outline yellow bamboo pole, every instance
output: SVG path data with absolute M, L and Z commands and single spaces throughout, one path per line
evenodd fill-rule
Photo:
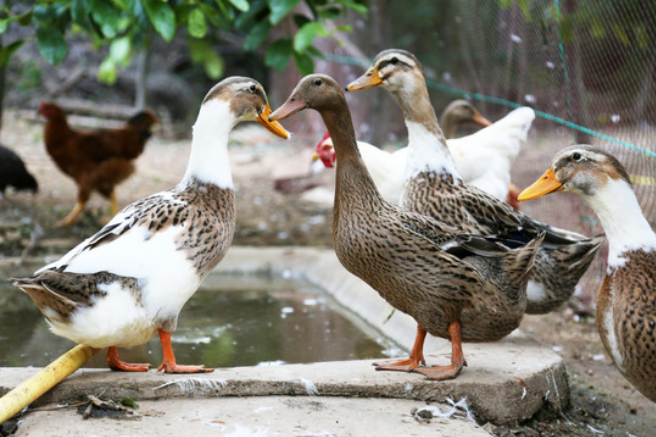
M 61 356 L 38 373 L 22 383 L 0 399 L 0 424 L 11 418 L 25 407 L 33 402 L 53 387 L 86 363 L 98 350 L 92 348 L 88 346 L 78 345 Z

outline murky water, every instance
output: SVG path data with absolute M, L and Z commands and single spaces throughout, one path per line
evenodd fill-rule
M 203 364 L 209 367 L 225 367 L 374 358 L 388 355 L 388 351 L 396 349 L 391 343 L 359 319 L 342 308 L 317 287 L 300 280 L 276 277 L 231 275 L 212 275 L 184 307 L 179 318 L 178 328 L 173 334 L 173 347 L 179 364 Z M 35 268 L 0 271 L 0 366 L 44 366 L 72 347 L 73 343 L 51 333 L 43 317 L 28 297 L 6 280 L 7 276 L 29 276 Z M 161 349 L 157 335 L 150 342 L 138 347 L 119 349 L 120 359 L 130 362 L 148 362 L 157 367 L 161 361 Z M 88 367 L 105 367 L 104 351 L 93 358 Z

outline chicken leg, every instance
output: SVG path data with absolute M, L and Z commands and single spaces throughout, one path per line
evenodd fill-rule
M 69 226 L 74 223 L 77 218 L 85 207 L 85 202 L 78 201 L 72 211 L 63 219 L 57 222 L 55 226 L 61 227 L 65 226 Z

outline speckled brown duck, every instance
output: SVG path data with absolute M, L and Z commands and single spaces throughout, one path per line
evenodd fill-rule
M 523 200 L 535 198 L 561 190 L 570 191 L 580 196 L 598 216 L 605 231 L 609 246 L 607 273 L 597 297 L 596 316 L 598 330 L 605 348 L 619 370 L 638 390 L 651 400 L 656 402 L 656 235 L 642 213 L 640 206 L 632 189 L 628 173 L 616 158 L 600 148 L 586 145 L 578 145 L 564 149 L 554 157 L 553 164 L 540 179 L 521 193 L 518 199 Z
M 308 107 L 319 112 L 333 140 L 337 159 L 333 230 L 334 244 L 337 256 L 346 269 L 366 282 L 394 307 L 414 318 L 418 324 L 418 331 L 411 355 L 407 360 L 380 364 L 380 369 L 389 370 L 417 371 L 432 379 L 455 378 L 464 363 L 461 341 L 493 341 L 501 338 L 517 327 L 523 315 L 526 303 L 525 288 L 531 266 L 542 236 L 521 247 L 511 250 L 492 239 L 460 232 L 435 220 L 403 209 L 384 200 L 377 190 L 358 151 L 349 110 L 342 90 L 332 78 L 324 75 L 310 75 L 301 80 L 285 104 L 272 113 L 271 120 L 282 119 Z M 417 367 L 424 362 L 423 345 L 426 332 L 452 341 L 452 357 L 450 366 Z
M 108 348 L 107 361 L 111 369 L 129 371 L 147 371 L 150 364 L 132 364 L 119 361 L 117 348 L 143 344 L 158 331 L 163 349 L 163 360 L 158 369 L 170 373 L 182 373 L 211 371 L 201 366 L 177 365 L 171 345 L 171 331 L 175 329 L 179 313 L 185 303 L 195 292 L 203 279 L 224 256 L 232 241 L 235 227 L 234 192 L 227 147 L 229 133 L 240 121 L 257 121 L 275 134 L 287 139 L 289 135 L 280 124 L 268 120 L 270 109 L 262 86 L 251 78 L 233 77 L 223 80 L 210 90 L 202 103 L 193 131 L 193 138 L 187 171 L 182 180 L 175 188 L 152 195 L 127 206 L 102 229 L 55 262 L 38 270 L 32 278 L 15 279 L 14 283 L 31 297 L 46 318 L 53 332 L 72 341 L 99 349 Z
M 527 314 L 540 314 L 558 309 L 572 295 L 579 280 L 589 266 L 602 241 L 600 237 L 590 239 L 577 233 L 548 226 L 512 208 L 507 204 L 464 182 L 455 166 L 431 104 L 421 64 L 412 54 L 403 50 L 394 49 L 381 52 L 366 73 L 347 86 L 347 90 L 359 90 L 379 85 L 391 92 L 402 109 L 409 135 L 405 179 L 406 185 L 401 204 L 406 208 L 435 218 L 462 231 L 487 235 L 492 234 L 524 241 L 542 232 L 546 232 L 545 240 L 537 255 L 527 290 L 528 296 Z

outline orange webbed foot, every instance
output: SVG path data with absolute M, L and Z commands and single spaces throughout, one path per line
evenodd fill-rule
M 206 373 L 215 371 L 211 368 L 206 368 L 202 365 L 177 365 L 175 357 L 172 349 L 171 338 L 171 333 L 158 328 L 158 330 L 163 351 L 163 360 L 161 364 L 158 368 L 158 372 L 163 370 L 166 373 Z
M 215 371 L 213 368 L 207 368 L 203 365 L 177 365 L 174 361 L 174 363 L 161 362 L 163 363 L 158 367 L 157 371 L 162 371 L 162 370 L 166 373 L 207 373 Z
M 108 367 L 112 370 L 118 371 L 135 372 L 145 372 L 149 370 L 151 366 L 147 363 L 128 363 L 118 360 L 118 352 L 116 347 L 109 347 L 107 354 L 107 363 Z
M 376 370 L 383 371 L 403 371 L 408 372 L 412 371 L 417 368 L 421 365 L 425 365 L 425 361 L 423 356 L 416 358 L 412 356 L 408 358 L 403 360 L 392 360 L 372 363 L 376 366 Z
M 461 372 L 463 365 L 437 366 L 426 367 L 414 369 L 413 371 L 425 375 L 427 379 L 434 380 L 441 380 L 454 379 Z

